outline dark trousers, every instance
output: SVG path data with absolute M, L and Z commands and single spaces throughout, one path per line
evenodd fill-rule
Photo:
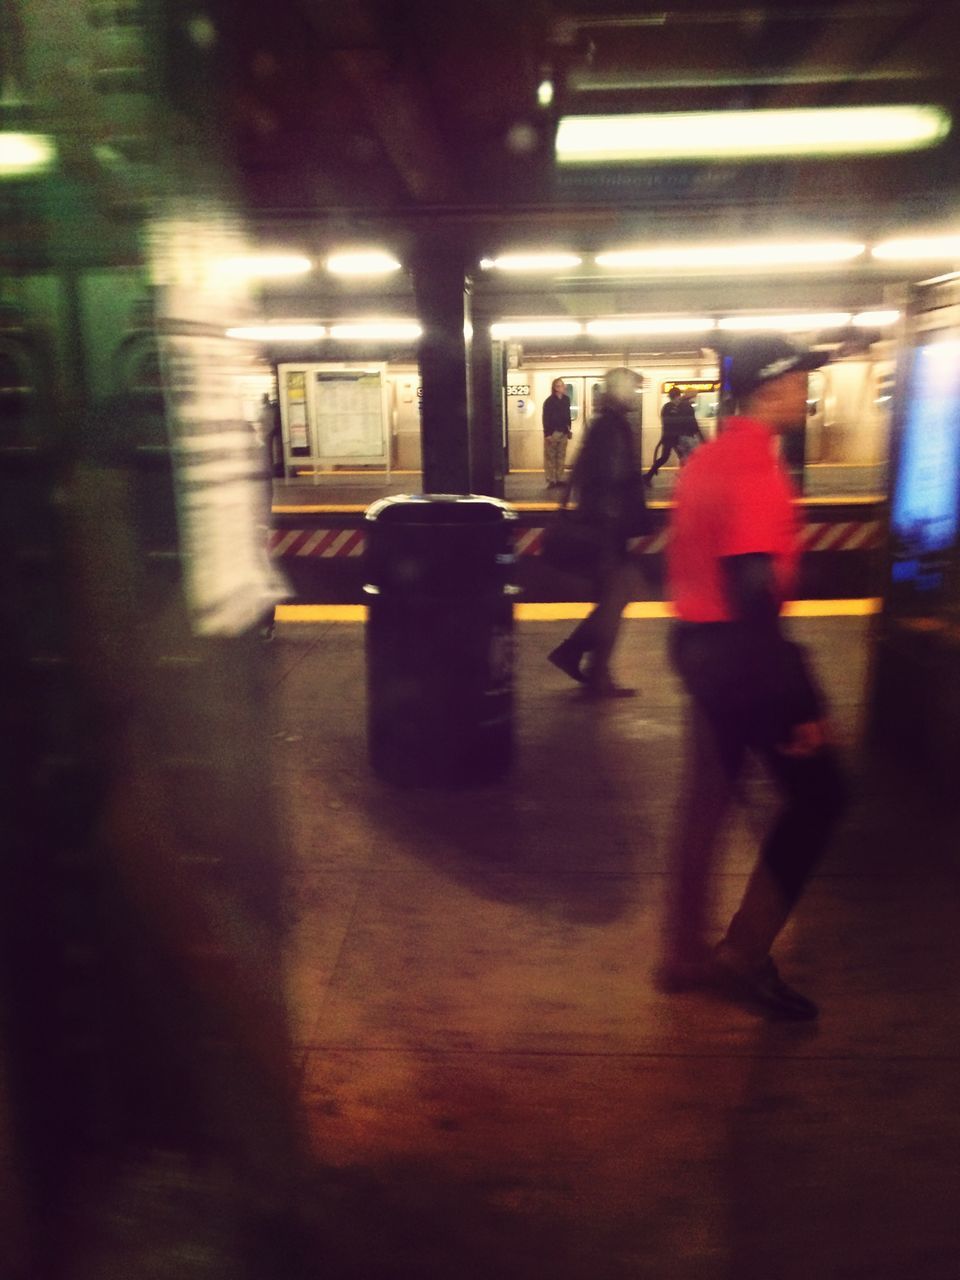
M 679 818 L 672 856 L 671 886 L 666 925 L 666 953 L 673 959 L 698 959 L 704 954 L 710 883 L 720 829 L 736 794 L 748 749 L 756 750 L 781 793 L 783 805 L 762 843 L 759 859 L 725 939 L 750 964 L 764 960 L 822 855 L 829 838 L 846 805 L 846 785 L 834 751 L 825 747 L 809 757 L 789 757 L 773 747 L 749 747 L 738 725 L 728 723 L 693 700 Z
M 647 473 L 648 478 L 654 477 L 662 466 L 666 465 L 673 452 L 677 453 L 678 462 L 683 462 L 683 457 L 679 448 L 679 438 L 674 435 L 662 435 L 655 448 L 652 466 Z
M 588 681 L 591 685 L 602 686 L 611 682 L 610 663 L 618 635 L 623 611 L 638 592 L 641 585 L 640 570 L 635 560 L 620 550 L 611 548 L 603 558 L 595 573 L 594 584 L 595 607 L 571 634 L 566 643 L 582 655 L 589 654 Z

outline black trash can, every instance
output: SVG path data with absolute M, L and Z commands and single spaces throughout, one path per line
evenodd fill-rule
M 388 497 L 372 505 L 366 513 L 365 591 L 368 608 L 366 635 L 369 756 L 376 774 L 393 783 L 415 786 L 453 786 L 500 781 L 510 770 L 513 754 L 513 639 L 514 557 L 511 528 L 515 514 L 507 504 L 487 496 L 425 495 Z

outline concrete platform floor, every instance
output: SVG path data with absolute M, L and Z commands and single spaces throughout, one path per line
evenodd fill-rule
M 957 830 L 882 766 L 868 766 L 861 751 L 869 619 L 796 620 L 792 631 L 813 647 L 855 780 L 853 812 L 777 950 L 783 971 L 823 1005 L 815 1028 L 768 1023 L 705 996 L 661 997 L 651 985 L 682 746 L 683 699 L 664 659 L 665 622 L 627 621 L 618 654 L 619 675 L 641 689 L 635 701 L 589 704 L 543 658 L 568 625 L 525 623 L 518 626 L 519 760 L 508 783 L 464 792 L 400 791 L 372 777 L 366 763 L 362 629 L 359 625 L 281 626 L 268 654 L 277 696 L 276 779 L 294 853 L 289 986 L 310 1139 L 325 1176 L 319 1209 L 344 1276 L 540 1280 L 867 1280 L 954 1280 L 960 1272 L 960 1110 L 957 1106 L 959 952 Z M 759 777 L 730 831 L 718 890 L 717 925 L 738 897 L 772 799 Z

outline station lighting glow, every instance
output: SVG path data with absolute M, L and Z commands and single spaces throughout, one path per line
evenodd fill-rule
M 344 323 L 331 326 L 330 337 L 336 340 L 351 341 L 411 341 L 422 337 L 422 328 L 419 323 L 407 321 L 378 321 L 374 322 Z
M 335 274 L 354 276 L 364 276 L 389 274 L 401 268 L 401 263 L 391 255 L 383 251 L 364 251 L 334 254 L 327 258 L 326 263 L 327 270 Z
M 659 334 L 702 333 L 715 328 L 715 321 L 709 318 L 664 316 L 633 319 L 605 319 L 590 321 L 586 324 L 586 332 L 592 336 L 605 336 Z
M 481 260 L 481 267 L 486 270 L 493 269 L 511 272 L 534 272 L 544 270 L 556 270 L 576 267 L 582 264 L 582 258 L 575 254 L 559 252 L 541 252 L 535 253 L 502 255 L 492 259 L 486 258 Z
M 896 323 L 900 318 L 900 310 L 878 310 L 874 311 L 866 311 L 853 316 L 852 323 L 856 327 L 876 328 L 888 326 Z
M 562 117 L 554 146 L 560 164 L 673 163 L 694 160 L 711 161 L 891 153 L 921 149 L 941 142 L 951 128 L 951 116 L 939 106 L 901 105 L 751 110 Z
M 218 268 L 223 274 L 236 279 L 249 279 L 291 277 L 309 273 L 313 267 L 312 260 L 302 255 L 274 253 L 244 255 L 225 259 L 218 263 Z
M 641 269 L 718 269 L 752 267 L 827 265 L 848 262 L 860 256 L 866 247 L 863 243 L 848 241 L 814 241 L 797 243 L 724 244 L 684 245 L 605 252 L 595 256 L 597 266 Z
M 876 245 L 872 250 L 872 257 L 881 260 L 914 261 L 960 260 L 960 235 L 935 235 L 898 238 L 889 240 Z
M 496 339 L 546 337 L 569 337 L 581 335 L 584 327 L 577 321 L 527 321 L 519 320 L 510 322 L 500 322 L 492 324 L 490 330 L 492 337 Z
M 554 99 L 554 86 L 552 81 L 548 79 L 544 79 L 539 85 L 537 91 L 537 98 L 539 105 L 545 108 L 550 106 Z
M 722 318 L 718 321 L 718 329 L 730 331 L 756 331 L 769 330 L 802 332 L 841 327 L 850 323 L 852 317 L 849 312 L 838 313 L 810 313 L 786 315 L 746 316 L 733 316 Z
M 327 332 L 325 326 L 312 323 L 279 323 L 233 327 L 226 330 L 227 336 L 231 338 L 263 342 L 280 341 L 309 341 L 324 338 Z
M 56 160 L 57 152 L 53 138 L 42 134 L 8 132 L 0 132 L 0 177 L 12 177 L 44 172 L 52 168 Z

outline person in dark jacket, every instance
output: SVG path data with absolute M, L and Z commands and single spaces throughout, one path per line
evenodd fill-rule
M 547 657 L 553 664 L 584 685 L 593 697 L 629 697 L 636 691 L 617 685 L 611 677 L 610 664 L 623 610 L 632 597 L 637 584 L 638 567 L 627 551 L 628 538 L 636 531 L 637 513 L 643 502 L 643 486 L 629 414 L 634 407 L 643 382 L 631 369 L 617 368 L 606 374 L 601 412 L 590 425 L 572 471 L 570 489 L 580 519 L 598 529 L 600 550 L 594 576 L 596 606 L 588 617 Z
M 566 392 L 566 384 L 562 378 L 557 378 L 552 383 L 550 396 L 544 401 L 542 409 L 542 422 L 544 437 L 544 470 L 548 489 L 558 487 L 564 483 L 564 469 L 567 444 L 572 435 L 571 424 L 571 401 Z
M 668 552 L 668 584 L 678 619 L 671 638 L 672 659 L 693 701 L 689 751 L 675 847 L 663 961 L 655 977 L 662 991 L 717 986 L 770 1016 L 800 1020 L 817 1017 L 817 1005 L 782 981 L 771 958 L 771 948 L 818 861 L 845 806 L 845 785 L 830 739 L 823 699 L 800 648 L 782 632 L 779 614 L 794 582 L 799 550 L 792 486 L 776 452 L 776 436 L 804 422 L 808 371 L 825 362 L 818 354 L 797 348 L 778 335 L 745 339 L 733 349 L 728 379 L 742 416 L 729 417 L 718 439 L 697 449 L 680 476 Z M 707 889 L 719 828 L 737 788 L 747 752 L 756 752 L 784 797 L 784 806 L 766 838 L 738 909 L 717 949 L 709 951 L 705 942 Z
M 646 474 L 646 479 L 649 484 L 675 452 L 681 466 L 698 443 L 704 442 L 703 434 L 698 424 L 691 399 L 682 393 L 680 387 L 672 386 L 668 394 L 668 398 L 661 410 L 661 436 L 656 446 L 652 465 Z

